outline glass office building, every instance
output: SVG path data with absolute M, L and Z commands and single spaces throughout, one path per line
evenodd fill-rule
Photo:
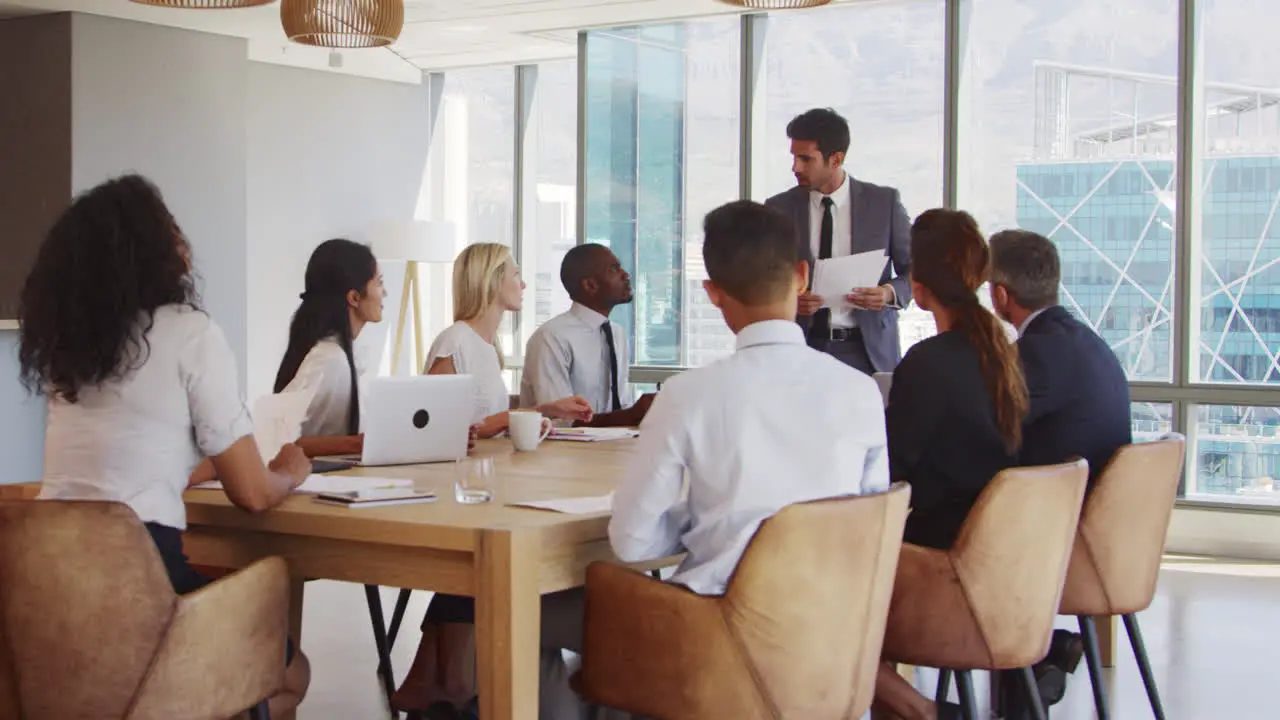
M 1122 73 L 1113 70 L 1037 64 L 1036 158 L 1017 166 L 1017 225 L 1050 237 L 1058 246 L 1063 264 L 1062 303 L 1109 342 L 1133 381 L 1166 382 L 1172 374 L 1172 304 L 1175 195 L 1174 115 L 1157 112 L 1145 117 L 1135 106 L 1147 87 L 1171 83 L 1174 79 Z M 1280 155 L 1272 116 L 1280 95 L 1216 84 L 1207 89 L 1218 99 L 1208 106 L 1200 214 L 1199 320 L 1198 377 L 1203 383 L 1280 384 L 1280 242 L 1280 220 L 1275 215 L 1280 196 Z M 1200 409 L 1200 463 L 1196 493 L 1248 495 L 1274 492 L 1280 464 L 1280 445 L 1275 438 L 1280 416 L 1271 408 L 1211 406 Z M 1108 107 L 1110 123 L 1075 131 L 1069 92 L 1076 78 L 1100 79 L 1123 85 L 1122 102 Z M 1167 430 L 1162 406 L 1135 405 L 1135 430 L 1148 436 Z

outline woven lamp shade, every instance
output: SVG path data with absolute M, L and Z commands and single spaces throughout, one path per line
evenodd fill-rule
M 282 26 L 288 39 L 300 44 L 332 48 L 364 48 L 390 45 L 398 38 L 404 23 L 404 0 L 282 0 L 280 8 Z
M 130 0 L 137 4 L 153 6 L 186 9 L 231 9 L 252 7 L 266 5 L 275 0 Z
M 779 10 L 813 8 L 829 4 L 832 0 L 720 0 L 723 4 L 755 10 Z

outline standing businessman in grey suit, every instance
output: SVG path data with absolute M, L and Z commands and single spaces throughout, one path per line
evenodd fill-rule
M 797 116 L 787 126 L 797 186 L 766 200 L 766 205 L 785 212 L 796 225 L 801 256 L 810 262 L 872 251 L 883 251 L 887 258 L 878 287 L 850 288 L 843 304 L 834 298 L 822 309 L 823 299 L 808 291 L 800 297 L 798 322 L 805 328 L 808 344 L 865 373 L 892 372 L 901 358 L 897 312 L 911 301 L 909 276 L 910 222 L 897 189 L 862 182 L 846 174 L 843 165 L 850 142 L 848 123 L 831 109 L 814 109 Z

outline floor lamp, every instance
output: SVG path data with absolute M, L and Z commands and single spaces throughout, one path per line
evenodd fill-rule
M 455 260 L 454 224 L 442 222 L 410 221 L 402 224 L 387 226 L 375 236 L 373 247 L 376 257 L 386 260 L 404 260 L 406 264 L 400 306 L 395 329 L 391 367 L 392 375 L 396 374 L 404 346 L 405 327 L 411 302 L 414 320 L 412 330 L 414 368 L 411 374 L 420 372 L 425 359 L 424 344 L 424 325 L 418 278 L 418 263 L 451 263 Z

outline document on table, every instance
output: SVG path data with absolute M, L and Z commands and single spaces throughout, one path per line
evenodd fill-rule
M 314 394 L 314 387 L 305 390 L 267 395 L 258 399 L 253 408 L 253 433 L 264 462 L 269 462 L 277 455 L 284 444 L 296 441 L 300 437 L 302 425 Z
M 414 486 L 413 479 L 320 475 L 312 474 L 301 485 L 292 491 L 297 494 L 344 493 L 384 489 L 408 489 Z M 192 489 L 213 490 L 222 490 L 222 484 L 216 480 L 195 485 Z
M 508 503 L 513 506 L 547 510 L 568 514 L 596 514 L 612 511 L 613 493 L 601 496 L 550 499 L 549 500 Z
M 847 308 L 850 304 L 844 299 L 855 288 L 869 288 L 878 286 L 884 271 L 887 258 L 883 251 L 872 251 L 853 255 L 816 261 L 812 286 L 812 293 L 823 298 L 823 307 L 835 309 Z
M 617 440 L 638 437 L 640 433 L 636 430 L 628 428 L 554 428 L 552 432 L 548 437 L 549 440 L 579 442 L 595 442 Z

